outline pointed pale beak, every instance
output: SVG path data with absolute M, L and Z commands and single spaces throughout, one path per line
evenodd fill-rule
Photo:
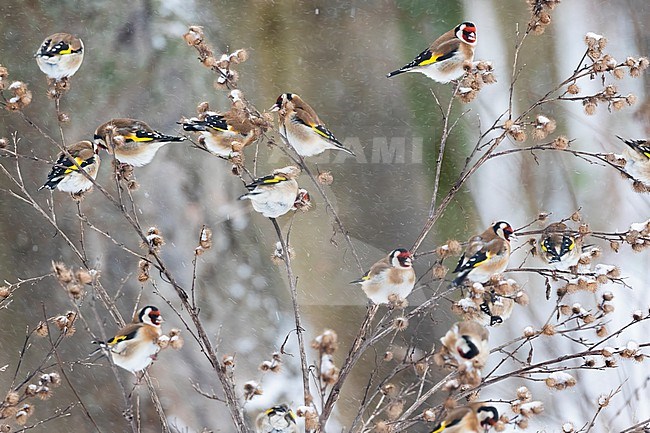
M 276 112 L 280 110 L 281 109 L 280 105 L 276 104 L 275 104 L 268 110 L 271 112 Z

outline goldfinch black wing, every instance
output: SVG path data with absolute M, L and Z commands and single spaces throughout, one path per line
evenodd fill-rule
M 361 283 L 370 279 L 370 273 L 371 271 L 369 270 L 361 277 L 359 279 L 351 281 L 350 284 L 356 284 Z
M 257 179 L 253 182 L 245 186 L 250 192 L 259 186 L 268 185 L 272 185 L 280 183 L 288 180 L 288 177 L 278 174 L 268 175 Z
M 48 176 L 46 183 L 38 190 L 45 188 L 54 189 L 64 177 L 70 173 L 79 169 L 79 167 L 84 168 L 94 163 L 95 161 L 95 156 L 91 157 L 85 160 L 79 157 L 74 157 L 74 162 L 68 158 L 65 154 L 60 155 Z
M 641 154 L 650 160 L 650 146 L 647 140 L 643 140 L 639 139 L 638 140 L 630 139 L 625 139 L 619 136 L 616 136 L 632 149 L 638 153 Z

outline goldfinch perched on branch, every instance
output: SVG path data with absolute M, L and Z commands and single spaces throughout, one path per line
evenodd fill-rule
M 97 147 L 89 141 L 80 141 L 67 147 L 68 152 L 73 159 L 72 161 L 64 152 L 59 153 L 55 164 L 48 175 L 46 183 L 38 189 L 47 188 L 51 190 L 55 188 L 61 191 L 77 194 L 90 190 L 94 184 L 78 170 L 83 169 L 92 179 L 96 178 L 100 164 L 100 160 Z
M 473 282 L 485 283 L 493 275 L 504 271 L 508 265 L 511 249 L 509 241 L 514 231 L 508 222 L 500 221 L 494 224 L 482 233 L 469 239 L 467 248 L 459 260 L 454 272 L 459 274 L 452 284 L 459 285 L 467 279 Z
M 154 306 L 146 306 L 140 310 L 138 314 L 133 318 L 133 322 L 127 325 L 118 331 L 116 335 L 107 342 L 94 342 L 107 349 L 111 356 L 114 364 L 135 374 L 136 373 L 148 367 L 155 358 L 160 348 L 157 342 L 162 333 L 161 325 L 163 321 L 158 308 Z
M 296 420 L 296 416 L 293 411 L 289 409 L 287 405 L 284 404 L 280 405 L 274 406 L 258 415 L 256 419 L 256 433 L 293 433 L 297 432 Z
M 143 121 L 126 118 L 118 118 L 105 123 L 99 126 L 94 133 L 94 141 L 97 146 L 104 149 L 110 154 L 114 154 L 116 159 L 121 163 L 127 164 L 136 167 L 143 166 L 151 162 L 158 150 L 163 146 L 171 142 L 180 142 L 186 140 L 186 137 L 168 136 L 154 130 Z
M 227 120 L 225 115 L 208 111 L 196 117 L 184 120 L 182 124 L 184 131 L 199 132 L 200 139 L 208 151 L 215 155 L 226 158 L 237 155 L 232 146 L 235 141 L 242 143 L 245 138 L 245 132 L 236 130 Z
M 539 240 L 539 250 L 540 256 L 544 262 L 555 269 L 564 271 L 569 270 L 569 268 L 578 264 L 582 251 L 582 239 L 576 239 L 570 232 L 566 224 L 560 222 L 551 224 L 545 228 Z
M 254 210 L 269 218 L 276 218 L 288 212 L 293 208 L 297 201 L 304 197 L 299 196 L 299 189 L 297 181 L 295 179 L 300 173 L 300 169 L 295 166 L 289 166 L 275 170 L 272 174 L 259 178 L 245 187 L 250 191 L 238 198 L 241 200 L 247 199 L 251 201 Z
M 488 403 L 477 402 L 466 406 L 457 408 L 451 411 L 435 428 L 432 433 L 481 433 L 487 431 L 490 427 L 495 425 L 499 419 L 499 414 L 497 409 Z
M 388 256 L 377 262 L 360 279 L 350 282 L 360 284 L 367 297 L 375 304 L 385 304 L 390 303 L 391 294 L 401 299 L 405 299 L 411 292 L 415 283 L 415 273 L 412 267 L 412 255 L 407 249 L 399 248 L 392 251 Z
M 46 38 L 34 56 L 39 67 L 49 78 L 56 80 L 61 80 L 74 75 L 81 65 L 84 55 L 84 48 L 83 43 L 80 38 L 67 33 L 56 33 Z
M 328 149 L 341 150 L 354 156 L 353 152 L 345 147 L 322 122 L 314 110 L 296 94 L 286 93 L 279 96 L 276 102 L 270 110 L 279 114 L 280 128 L 280 133 L 301 157 L 306 157 L 318 155 Z
M 639 139 L 625 139 L 619 136 L 616 137 L 621 140 L 630 148 L 625 151 L 627 159 L 626 168 L 631 175 L 646 184 L 650 184 L 650 144 L 647 140 Z
M 407 72 L 419 72 L 438 82 L 445 83 L 460 77 L 465 73 L 463 63 L 473 61 L 474 52 L 477 41 L 476 28 L 475 24 L 471 22 L 464 22 L 442 35 L 412 61 L 403 67 L 388 74 L 388 78 Z
M 489 332 L 485 327 L 474 321 L 468 320 L 457 322 L 441 339 L 442 343 L 451 355 L 455 358 L 459 365 L 466 363 L 474 368 L 480 369 L 484 366 L 489 354 L 488 340 L 489 336 Z

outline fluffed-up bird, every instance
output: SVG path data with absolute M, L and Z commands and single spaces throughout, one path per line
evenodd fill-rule
M 416 278 L 412 263 L 413 258 L 411 253 L 407 249 L 399 248 L 394 250 L 386 257 L 377 262 L 360 279 L 350 282 L 360 284 L 367 297 L 375 304 L 385 304 L 390 303 L 392 294 L 400 299 L 405 299 L 410 294 L 414 287 Z
M 438 82 L 445 83 L 460 77 L 465 73 L 464 62 L 472 62 L 477 41 L 476 25 L 471 22 L 463 22 L 451 30 L 443 34 L 413 60 L 401 68 L 388 74 L 389 78 L 405 72 L 419 72 Z
M 559 222 L 551 224 L 545 228 L 539 240 L 539 253 L 542 260 L 554 269 L 565 271 L 578 264 L 582 251 L 582 238 L 576 239 L 571 233 L 566 224 Z
M 119 330 L 116 335 L 106 342 L 95 342 L 108 351 L 115 365 L 131 372 L 134 374 L 147 368 L 155 358 L 160 348 L 158 344 L 158 339 L 162 334 L 161 325 L 163 321 L 158 308 L 154 306 L 146 306 L 137 313 L 132 322 Z
M 114 154 L 116 159 L 121 163 L 137 167 L 144 166 L 152 161 L 157 151 L 163 146 L 171 142 L 180 142 L 186 140 L 186 137 L 165 135 L 153 129 L 143 121 L 127 118 L 117 118 L 109 121 L 99 126 L 94 133 L 94 141 L 97 146 L 104 149 L 110 154 Z
M 499 419 L 499 414 L 497 409 L 488 403 L 479 402 L 454 409 L 436 426 L 432 433 L 483 433 L 496 424 Z
M 84 57 L 84 46 L 81 39 L 73 35 L 66 33 L 56 33 L 47 37 L 43 42 L 34 56 L 39 67 L 49 78 L 56 80 L 60 80 L 74 75 L 81 65 Z
M 650 186 L 650 145 L 647 139 L 627 139 L 617 136 L 621 140 L 628 146 L 625 153 L 627 161 L 625 168 L 632 176 Z
M 354 156 L 352 151 L 344 146 L 323 123 L 313 109 L 297 95 L 292 93 L 284 93 L 278 97 L 276 102 L 271 108 L 271 112 L 278 112 L 281 134 L 301 157 L 306 157 L 318 155 L 328 149 L 341 150 Z
M 67 147 L 67 151 L 73 159 L 71 159 L 63 152 L 59 153 L 56 162 L 48 175 L 46 183 L 38 189 L 47 188 L 51 190 L 55 188 L 61 191 L 77 194 L 90 190 L 94 183 L 81 173 L 80 169 L 85 171 L 92 179 L 96 178 L 100 164 L 100 159 L 98 153 L 98 149 L 91 141 L 80 141 Z
M 289 166 L 276 170 L 271 174 L 257 179 L 245 187 L 250 191 L 238 198 L 241 200 L 247 199 L 251 201 L 254 210 L 269 218 L 276 218 L 289 212 L 300 198 L 298 184 L 295 178 L 300 174 L 300 169 L 295 166 Z
M 256 419 L 256 433 L 297 433 L 296 416 L 292 410 L 285 404 L 284 404 L 271 407 L 258 415 Z
M 238 131 L 227 119 L 227 115 L 209 111 L 192 118 L 183 120 L 182 124 L 184 131 L 198 132 L 200 141 L 204 144 L 206 149 L 213 154 L 221 157 L 228 158 L 238 154 L 233 148 L 233 143 L 238 142 L 243 145 L 247 131 Z
M 510 255 L 511 249 L 509 241 L 514 232 L 513 228 L 506 221 L 500 221 L 495 223 L 480 234 L 469 239 L 467 248 L 459 260 L 454 272 L 459 274 L 452 284 L 459 285 L 463 283 L 466 279 L 473 282 L 485 283 L 492 275 L 503 272 L 507 267 Z
M 476 322 L 468 320 L 455 323 L 450 330 L 441 338 L 441 342 L 445 347 L 451 356 L 455 358 L 459 365 L 464 364 L 480 370 L 484 365 L 489 354 L 489 348 L 488 344 L 489 334 L 487 328 Z

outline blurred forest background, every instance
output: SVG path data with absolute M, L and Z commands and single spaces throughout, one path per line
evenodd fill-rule
M 10 78 L 27 82 L 35 97 L 25 113 L 53 137 L 59 137 L 54 103 L 46 97 L 47 83 L 32 57 L 46 35 L 65 31 L 83 38 L 86 57 L 60 107 L 72 120 L 63 126 L 67 142 L 91 138 L 96 126 L 117 116 L 142 119 L 161 132 L 179 134 L 178 119 L 195 115 L 197 103 L 208 100 L 212 109 L 225 110 L 231 105 L 226 93 L 213 88 L 214 75 L 201 65 L 182 38 L 189 25 L 201 25 L 216 51 L 248 50 L 251 58 L 239 67 L 239 87 L 256 107 L 267 110 L 281 92 L 295 92 L 311 104 L 339 140 L 362 147 L 365 154 L 336 163 L 334 154 L 326 154 L 317 167 L 333 172 L 334 182 L 328 191 L 367 268 L 395 247 L 409 247 L 420 232 L 429 208 L 441 119 L 430 89 L 444 102 L 450 98 L 451 88 L 414 73 L 387 80 L 384 74 L 408 62 L 439 35 L 465 20 L 475 21 L 479 32 L 475 59 L 492 60 L 499 83 L 486 87 L 470 105 L 455 104 L 455 116 L 469 107 L 448 141 L 441 188 L 444 194 L 454 182 L 480 132 L 507 108 L 517 26 L 523 31 L 530 16 L 524 0 L 330 1 L 279 1 L 135 0 L 128 2 L 2 0 L 0 20 L 5 37 L 0 42 L 0 63 L 9 69 Z M 215 247 L 199 258 L 197 284 L 202 316 L 214 338 L 221 339 L 220 353 L 236 353 L 238 384 L 261 376 L 257 366 L 278 349 L 295 324 L 283 270 L 271 261 L 276 235 L 267 220 L 236 199 L 245 190 L 226 162 L 193 148 L 187 143 L 167 144 L 150 165 L 135 170 L 140 187 L 134 194 L 143 226 L 158 226 L 167 241 L 161 253 L 174 276 L 181 282 L 191 282 L 193 252 L 203 223 L 214 230 Z M 579 208 L 585 221 L 595 230 L 623 230 L 650 217 L 649 195 L 637 194 L 615 170 L 555 152 L 521 153 L 487 162 L 460 193 L 421 248 L 427 251 L 451 238 L 464 240 L 500 219 L 518 228 L 534 220 L 541 210 L 563 219 Z M 648 55 L 650 43 L 650 3 L 646 0 L 566 0 L 553 12 L 553 22 L 543 35 L 528 38 L 518 60 L 523 69 L 515 92 L 514 113 L 525 108 L 574 71 L 585 49 L 584 36 L 589 30 L 609 37 L 607 51 L 622 61 L 627 55 Z M 292 229 L 294 264 L 308 342 L 326 327 L 337 331 L 342 349 L 335 357 L 339 365 L 358 329 L 367 301 L 360 288 L 347 284 L 360 274 L 340 234 L 331 241 L 334 229 L 321 198 L 314 194 L 315 209 L 295 217 Z M 610 371 L 577 373 L 578 385 L 561 395 L 527 383 L 547 408 L 530 430 L 558 431 L 564 421 L 585 422 L 593 415 L 596 396 L 623 385 L 623 396 L 599 420 L 597 431 L 617 431 L 649 416 L 647 367 L 629 361 Z M 220 387 L 194 343 L 188 339 L 182 351 L 164 351 L 150 370 L 170 422 L 183 431 L 234 431 L 223 404 L 203 398 L 191 388 L 194 381 L 206 390 Z M 11 282 L 51 272 L 52 259 L 79 266 L 66 244 L 34 210 L 7 194 L 10 182 L 0 175 L 0 279 Z M 557 120 L 557 132 L 575 140 L 576 148 L 622 154 L 623 145 L 614 134 L 632 138 L 650 137 L 649 76 L 617 82 L 621 94 L 635 93 L 637 105 L 610 113 L 601 105 L 594 116 L 586 116 L 580 102 L 555 104 L 545 114 Z M 70 300 L 53 278 L 20 287 L 1 314 L 0 363 L 0 393 L 9 388 L 27 329 L 44 319 L 70 310 Z M 138 297 L 162 308 L 166 328 L 183 326 L 148 285 L 137 282 L 137 261 L 91 230 L 85 230 L 86 249 L 106 288 L 122 293 L 116 303 L 128 318 Z M 74 365 L 70 378 L 104 431 L 125 431 L 120 392 L 108 367 Z M 617 308 L 625 312 L 650 306 L 649 255 L 622 248 L 618 255 L 604 245 L 600 262 L 620 266 L 632 290 L 610 287 L 619 296 Z M 245 404 L 249 421 L 261 410 L 279 402 L 302 405 L 297 349 L 290 339 L 282 373 L 263 376 L 264 394 Z M 530 307 L 516 306 L 511 320 L 492 332 L 491 346 L 520 335 L 524 327 L 544 323 L 555 303 L 545 301 L 542 277 L 519 273 L 513 276 L 532 298 Z M 38 191 L 51 166 L 24 159 L 21 164 L 27 185 L 43 206 L 52 199 L 59 226 L 75 240 L 80 235 L 77 207 L 66 193 Z M 130 248 L 138 250 L 140 241 L 100 193 L 94 192 L 81 203 L 81 211 Z M 15 113 L 0 112 L 0 138 L 18 132 L 21 152 L 52 160 L 58 152 Z M 347 382 L 335 419 L 342 427 L 349 423 L 376 357 L 383 348 L 367 354 Z M 444 305 L 417 329 L 417 344 L 427 351 L 457 319 Z M 60 351 L 70 363 L 92 351 L 91 338 L 81 325 L 63 344 Z M 73 415 L 38 427 L 33 431 L 94 431 L 82 411 L 74 409 Z M 65 386 L 52 399 L 37 403 L 37 420 L 76 399 Z M 260 146 L 259 174 L 289 162 L 281 153 Z M 39 363 L 49 344 L 44 340 L 35 340 L 22 364 L 19 377 Z M 405 143 L 404 161 L 373 157 L 383 142 Z M 481 398 L 497 398 L 526 382 L 514 378 L 487 389 Z M 144 432 L 160 431 L 154 411 L 143 397 Z M 112 191 L 111 169 L 106 156 L 97 181 Z M 408 298 L 413 307 L 429 296 L 420 289 Z M 544 349 L 556 357 L 566 349 L 556 343 Z M 511 258 L 511 267 L 522 263 L 525 247 Z M 160 291 L 174 301 L 175 293 L 160 280 Z M 646 327 L 630 331 L 641 340 L 649 335 Z M 409 329 L 399 337 L 407 344 L 416 329 Z M 416 262 L 416 272 L 425 272 L 427 262 Z M 108 314 L 103 318 L 110 333 L 113 325 Z M 541 265 L 529 256 L 527 265 Z M 128 385 L 133 379 L 121 370 Z

